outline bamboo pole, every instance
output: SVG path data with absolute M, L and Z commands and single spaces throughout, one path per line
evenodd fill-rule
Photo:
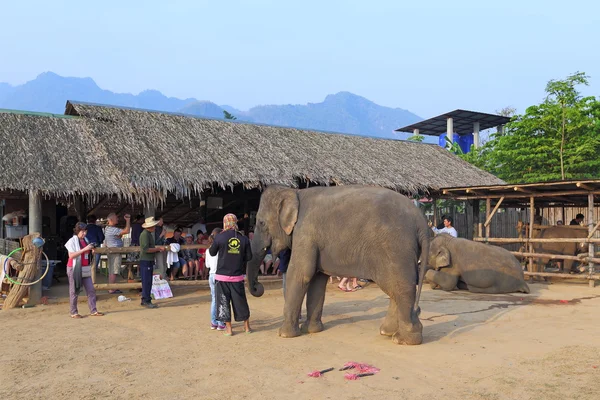
M 590 233 L 589 232 L 588 239 L 589 239 L 593 237 L 593 236 L 600 226 L 600 220 L 594 227 Z
M 585 262 L 591 259 L 596 262 L 600 262 L 600 259 L 597 258 L 583 257 L 556 254 L 542 253 L 532 253 L 526 252 L 510 251 L 510 253 L 516 256 L 522 257 L 541 258 L 545 258 L 555 260 L 571 260 L 576 261 Z
M 109 254 L 130 253 L 135 253 L 140 252 L 141 248 L 138 246 L 131 246 L 127 247 L 99 247 L 94 250 L 96 254 Z M 194 244 L 190 245 L 181 245 L 181 250 L 192 249 L 208 249 L 209 247 L 208 245 L 198 244 Z
M 491 220 L 501 205 L 504 199 L 504 197 L 501 197 L 498 202 L 485 222 L 485 227 L 487 228 L 491 221 Z
M 486 199 L 486 221 L 490 219 L 491 207 L 491 198 L 487 198 L 489 199 Z M 490 236 L 491 231 L 491 227 L 488 225 L 485 226 L 486 230 L 486 238 L 489 238 Z
M 528 238 L 529 240 L 533 239 L 533 235 L 535 207 L 535 199 L 532 195 L 530 198 L 530 210 L 529 233 Z M 533 272 L 534 262 L 534 260 L 532 256 L 530 259 L 529 257 L 528 267 L 528 271 Z M 532 242 L 529 242 L 529 246 L 528 249 L 530 253 L 533 253 L 534 251 Z M 540 271 L 536 271 L 534 272 L 538 272 Z
M 542 272 L 531 272 L 525 271 L 524 274 L 525 276 L 534 277 L 532 276 L 545 277 L 559 278 L 566 279 L 572 279 L 587 280 L 589 275 L 581 274 L 582 275 L 576 274 L 552 273 Z M 600 275 L 593 275 L 592 278 L 596 280 L 600 279 Z
M 594 233 L 598 226 L 593 227 L 594 211 L 594 194 L 590 193 L 588 196 L 588 220 L 589 232 L 588 239 L 592 237 Z M 589 257 L 589 286 L 594 288 L 595 284 L 595 280 L 593 279 L 594 271 L 594 259 Z M 588 245 L 588 251 L 591 255 L 595 254 L 595 247 L 594 243 L 590 241 Z
M 503 243 L 507 244 L 510 243 L 523 243 L 527 244 L 532 243 L 592 243 L 596 244 L 600 243 L 600 239 L 596 238 L 590 238 L 592 239 L 584 238 L 535 238 L 531 239 L 521 238 L 474 238 L 473 240 L 478 242 Z

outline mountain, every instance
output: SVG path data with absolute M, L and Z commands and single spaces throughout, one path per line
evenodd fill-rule
M 396 128 L 419 121 L 420 117 L 404 109 L 384 107 L 360 96 L 347 92 L 342 92 L 327 96 L 323 102 L 303 105 L 263 105 L 254 107 L 247 111 L 242 111 L 226 105 L 221 106 L 209 101 L 199 101 L 195 99 L 179 99 L 165 96 L 157 90 L 146 90 L 137 95 L 117 93 L 102 89 L 90 78 L 63 77 L 51 72 L 44 72 L 35 79 L 22 85 L 14 86 L 0 82 L 0 108 L 15 109 L 62 114 L 67 100 L 71 100 L 170 112 L 177 112 L 197 116 L 215 118 L 223 118 L 223 110 L 227 111 L 243 121 L 326 131 L 400 139 L 409 135 L 393 132 Z

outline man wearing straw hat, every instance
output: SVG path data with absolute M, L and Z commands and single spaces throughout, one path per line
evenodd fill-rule
M 142 286 L 142 291 L 141 306 L 149 308 L 157 308 L 157 305 L 153 304 L 151 300 L 151 294 L 153 271 L 155 257 L 155 253 L 165 251 L 165 246 L 155 247 L 155 239 L 153 233 L 159 222 L 154 219 L 154 217 L 145 218 L 145 222 L 142 225 L 143 230 L 139 238 L 140 250 L 140 271 Z

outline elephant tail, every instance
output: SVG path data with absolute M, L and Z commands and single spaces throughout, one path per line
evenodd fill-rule
M 428 228 L 425 232 L 420 232 L 419 237 L 420 256 L 419 258 L 420 262 L 419 271 L 416 284 L 417 284 L 417 289 L 415 301 L 414 306 L 414 311 L 418 317 L 420 315 L 420 311 L 419 302 L 423 284 L 426 270 L 427 270 L 427 262 L 429 254 L 429 243 Z

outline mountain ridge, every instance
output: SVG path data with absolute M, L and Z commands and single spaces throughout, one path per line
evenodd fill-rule
M 410 135 L 394 132 L 394 129 L 423 119 L 406 109 L 381 106 L 361 96 L 345 91 L 327 95 L 321 103 L 266 105 L 258 105 L 244 111 L 228 105 L 219 105 L 210 101 L 192 98 L 182 99 L 166 96 L 159 91 L 151 89 L 145 90 L 136 95 L 125 93 L 117 93 L 100 88 L 92 78 L 64 77 L 52 72 L 44 72 L 32 80 L 20 85 L 13 86 L 6 83 L 0 83 L 0 108 L 6 108 L 59 114 L 63 112 L 67 100 L 78 101 L 167 112 L 181 113 L 196 116 L 223 119 L 223 110 L 228 111 L 241 121 L 324 131 L 397 139 L 404 139 Z

